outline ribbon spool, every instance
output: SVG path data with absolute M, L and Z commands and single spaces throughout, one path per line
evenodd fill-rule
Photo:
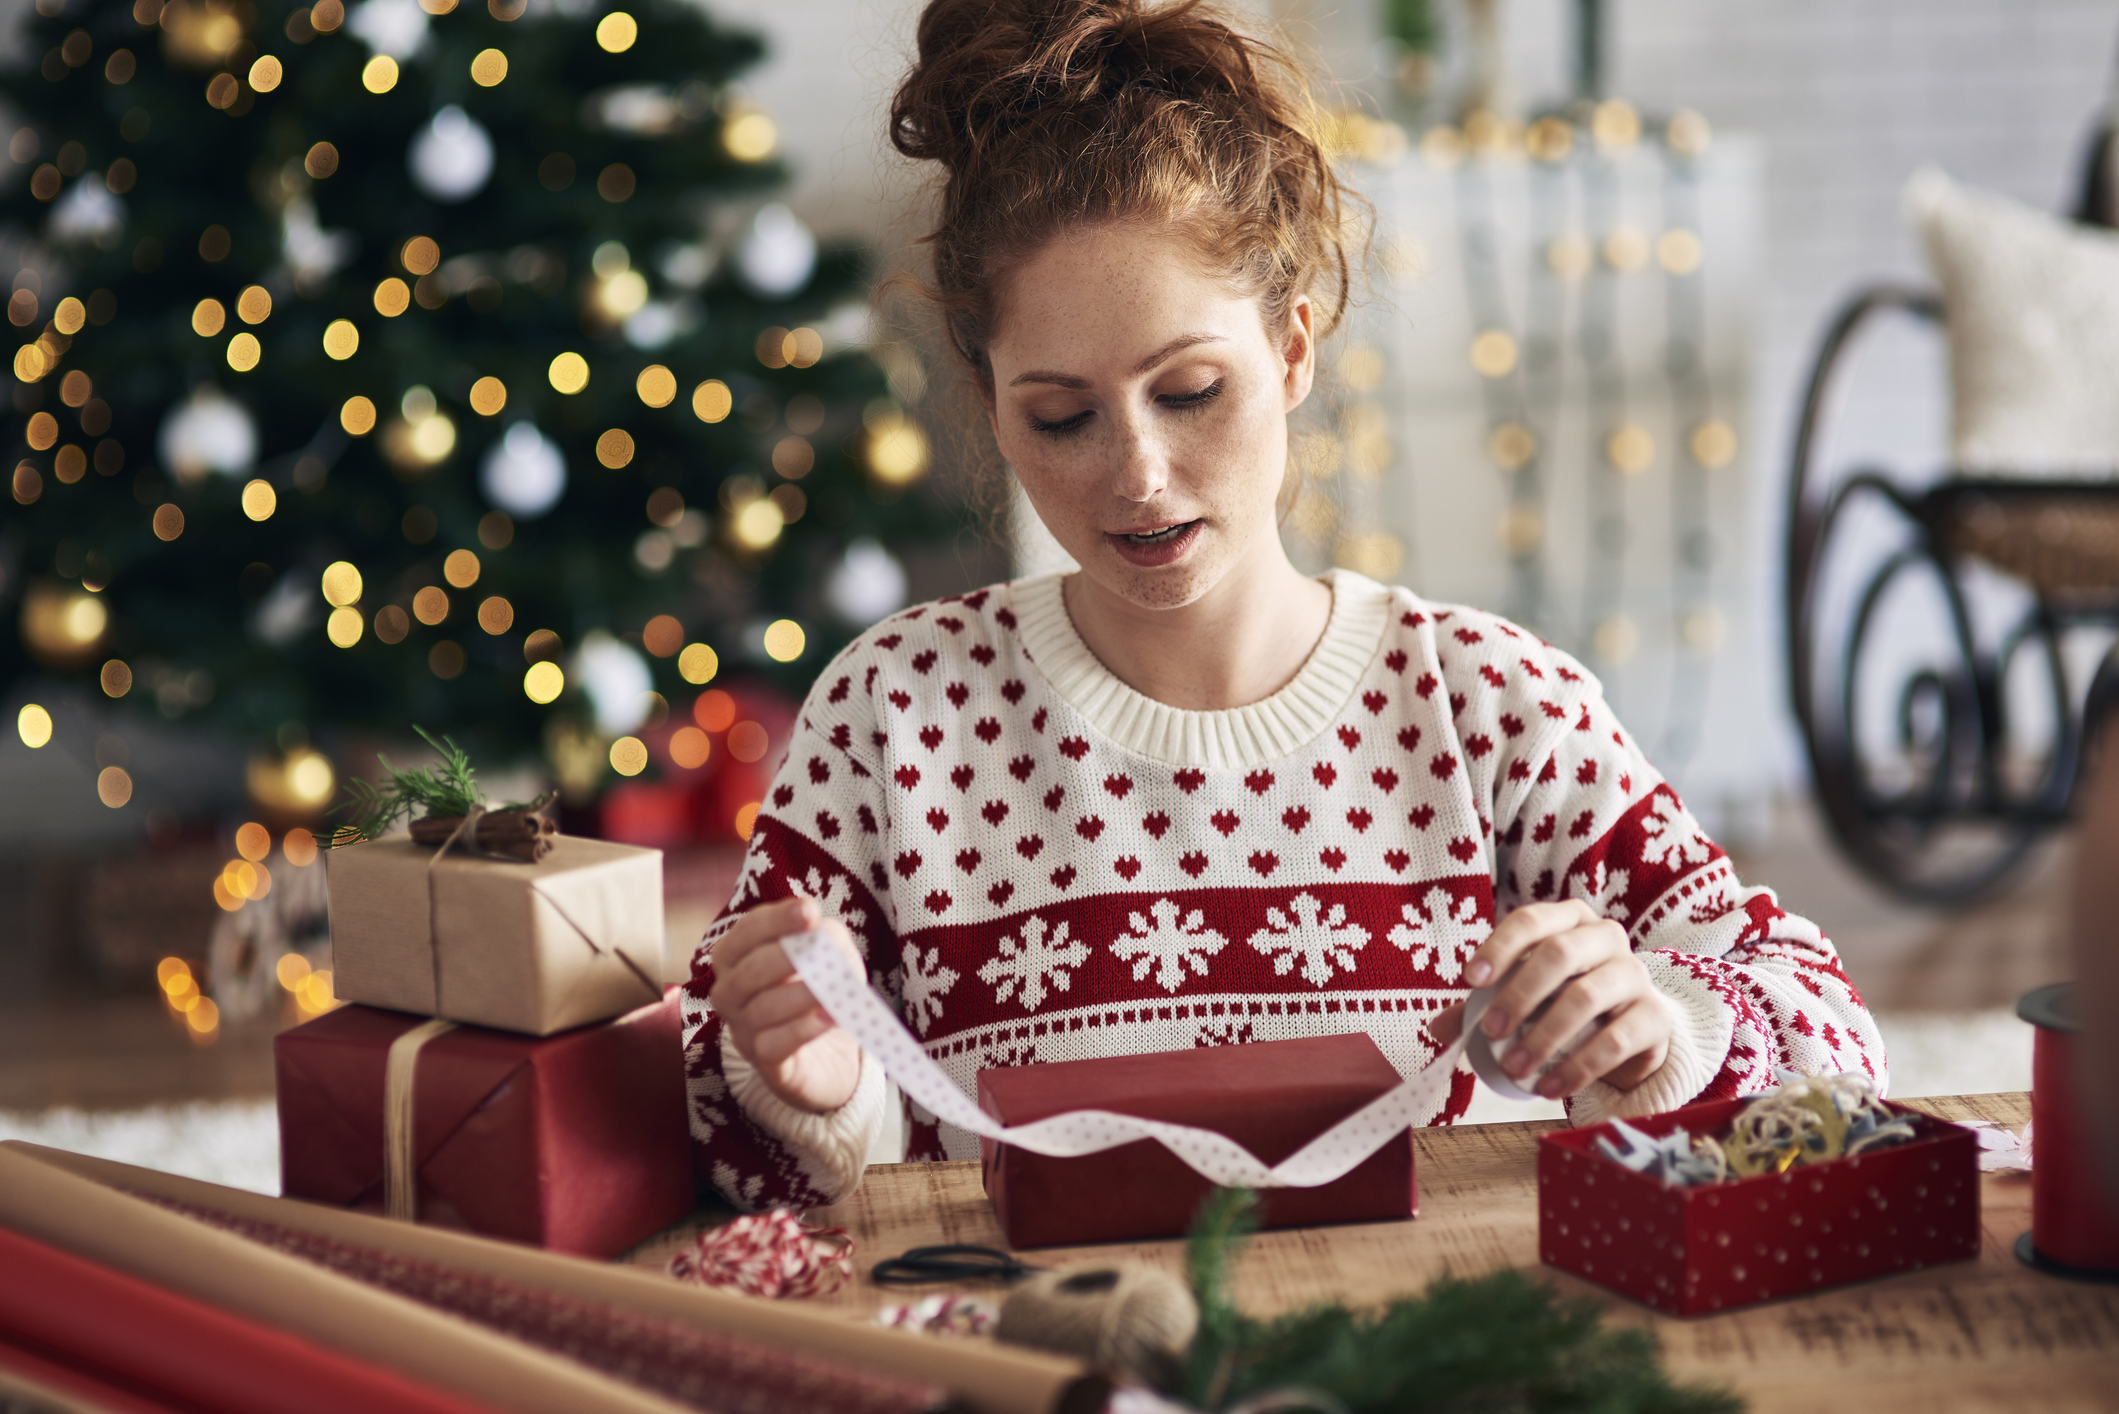
M 2030 1266 L 2062 1275 L 2119 1280 L 2119 1215 L 2105 1195 L 2083 1106 L 2078 1102 L 2071 987 L 2063 982 L 2034 990 L 2020 999 L 2016 1014 L 2036 1028 L 2033 1058 L 2032 1129 L 2036 1139 L 2032 1175 L 2032 1229 L 2017 1240 L 2016 1254 Z

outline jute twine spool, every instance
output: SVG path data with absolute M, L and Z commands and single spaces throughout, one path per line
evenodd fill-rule
M 1004 1341 L 1079 1357 L 1100 1371 L 1166 1390 L 1176 1385 L 1200 1318 L 1189 1289 L 1167 1272 L 1140 1265 L 1064 1269 L 1034 1274 L 1010 1293 L 1003 1303 L 995 1334 Z

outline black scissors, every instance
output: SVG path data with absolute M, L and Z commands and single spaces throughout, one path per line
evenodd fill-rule
M 870 1276 L 878 1285 L 905 1285 L 956 1281 L 997 1280 L 1008 1284 L 1045 1269 L 1025 1264 L 1006 1251 L 978 1245 L 950 1244 L 917 1247 L 876 1264 Z

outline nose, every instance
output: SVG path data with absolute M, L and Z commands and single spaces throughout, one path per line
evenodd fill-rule
M 1136 423 L 1117 427 L 1114 465 L 1112 471 L 1112 491 L 1121 499 L 1134 504 L 1145 504 L 1165 489 L 1168 483 L 1168 460 L 1160 441 L 1146 428 Z

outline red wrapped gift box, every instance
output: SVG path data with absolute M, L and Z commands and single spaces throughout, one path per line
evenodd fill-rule
M 1695 1316 L 1978 1256 L 1981 1232 L 1976 1136 L 1970 1131 L 1896 1104 L 1887 1107 L 1915 1119 L 1916 1139 L 1862 1155 L 1706 1187 L 1673 1188 L 1608 1159 L 1592 1147 L 1609 1124 L 1541 1135 L 1538 1169 L 1541 1260 L 1672 1315 Z M 1656 1138 L 1679 1129 L 1718 1136 L 1746 1101 L 1728 1099 L 1626 1122 Z
M 540 1038 L 465 1026 L 430 1040 L 418 1054 L 414 1092 L 414 1138 L 419 1220 L 581 1255 L 613 1257 L 684 1216 L 694 1205 L 694 1181 L 687 1128 L 677 995 L 673 990 L 661 1001 L 612 1020 Z M 390 1044 L 425 1018 L 351 1004 L 276 1037 L 275 1056 L 284 1195 L 369 1211 L 383 1209 L 385 1066 Z
M 1353 1034 L 981 1070 L 978 1100 L 985 1111 L 1011 1127 L 1078 1109 L 1097 1109 L 1208 1128 L 1234 1139 L 1267 1164 L 1278 1163 L 1321 1132 L 1402 1082 L 1398 1073 L 1367 1034 Z M 1211 1185 L 1156 1141 L 1144 1140 L 1078 1158 L 1049 1158 L 982 1140 L 984 1184 L 1013 1247 L 1096 1243 L 1183 1236 Z M 1265 1228 L 1409 1218 L 1417 1214 L 1413 1145 L 1409 1132 L 1399 1136 L 1339 1179 L 1320 1187 L 1262 1189 L 1258 1218 Z

